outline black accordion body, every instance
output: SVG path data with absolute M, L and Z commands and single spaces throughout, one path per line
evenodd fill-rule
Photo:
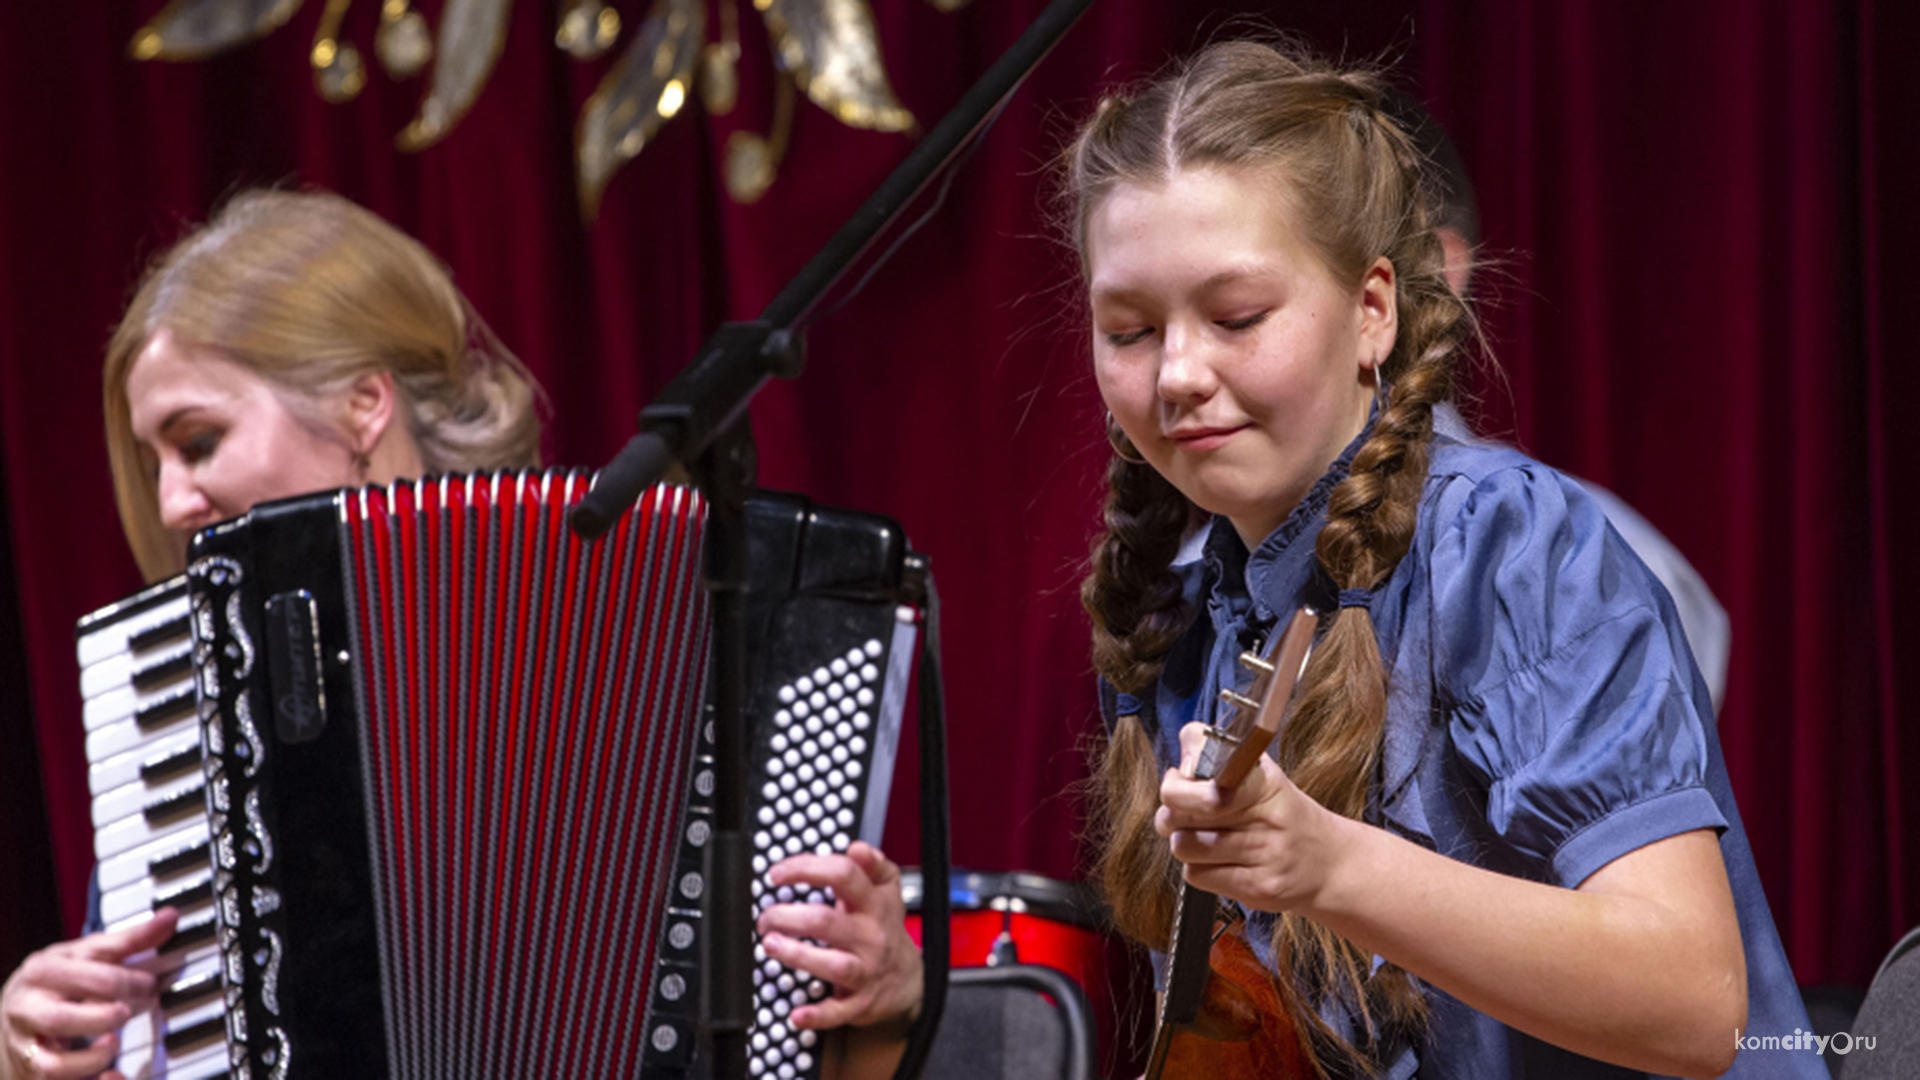
M 127 1025 L 120 1067 L 131 1077 L 361 1078 L 687 1076 L 695 1065 L 704 940 L 705 848 L 713 833 L 711 730 L 704 717 L 710 630 L 701 573 L 705 506 L 691 489 L 656 487 L 600 542 L 582 544 L 563 525 L 590 478 L 558 471 L 441 478 L 271 503 L 195 537 L 187 576 L 88 618 L 79 627 L 104 919 L 119 926 L 167 903 L 183 908 L 181 927 L 159 962 L 179 972 L 158 1010 Z M 749 503 L 750 788 L 757 908 L 776 899 L 758 878 L 782 856 L 879 840 L 925 581 L 897 526 L 883 519 L 766 494 Z M 814 1035 L 785 1026 L 788 1010 L 829 990 L 806 976 L 764 963 L 754 973 L 759 1011 L 749 1065 L 757 1076 L 817 1075 Z

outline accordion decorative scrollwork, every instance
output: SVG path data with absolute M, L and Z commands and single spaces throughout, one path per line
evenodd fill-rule
M 242 590 L 247 572 L 237 560 L 220 554 L 197 557 L 187 571 L 194 598 L 194 654 L 202 663 L 200 679 L 204 745 L 210 749 L 202 764 L 208 787 L 210 841 L 218 874 L 214 908 L 215 932 L 227 985 L 229 1059 L 233 1074 L 245 1076 L 250 1055 L 267 1062 L 264 1049 L 248 1046 L 248 1011 L 263 1004 L 267 986 L 276 989 L 281 950 L 279 939 L 261 921 L 272 912 L 242 902 L 261 886 L 256 877 L 271 868 L 274 845 L 261 809 L 257 775 L 267 763 L 268 748 L 252 720 L 249 694 L 257 656 Z M 273 1047 L 273 1075 L 282 1075 L 291 1052 L 282 1037 Z M 224 721 L 234 717 L 241 742 L 224 738 Z M 277 1000 L 268 1012 L 277 1014 Z

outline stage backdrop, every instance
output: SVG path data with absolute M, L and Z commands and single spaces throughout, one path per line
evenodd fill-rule
M 765 485 L 897 516 L 933 562 L 945 599 L 956 862 L 1073 877 L 1083 863 L 1076 791 L 1098 725 L 1077 590 L 1106 457 L 1072 264 L 1050 221 L 1048 161 L 1105 84 L 1142 75 L 1253 14 L 1348 56 L 1386 56 L 1452 129 L 1478 182 L 1487 243 L 1503 269 L 1486 294 L 1499 367 L 1473 374 L 1484 424 L 1551 462 L 1616 489 L 1676 542 L 1720 596 L 1734 623 L 1730 685 L 1719 729 L 1772 905 L 1801 980 L 1865 982 L 1886 946 L 1916 917 L 1918 818 L 1899 780 L 1920 758 L 1896 720 L 1920 686 L 1897 662 L 1916 642 L 1915 528 L 1901 512 L 1920 464 L 1897 402 L 1918 400 L 1894 319 L 1913 282 L 1909 82 L 1894 43 L 1916 40 L 1910 5 L 1880 2 L 1530 3 L 1213 4 L 1102 0 L 1015 98 L 936 214 L 860 295 L 814 330 L 806 378 L 766 391 L 753 408 Z M 752 317 L 911 146 L 910 137 L 851 131 L 803 100 L 781 178 L 757 206 L 734 206 L 717 187 L 720 148 L 732 130 L 767 128 L 772 98 L 766 34 L 744 3 L 741 108 L 722 119 L 689 107 L 608 187 L 599 221 L 584 225 L 574 200 L 570 142 L 577 110 L 612 60 L 582 65 L 554 50 L 548 0 L 514 4 L 510 40 L 489 88 L 448 140 L 417 156 L 392 148 L 423 90 L 376 72 L 357 102 L 322 104 L 304 66 L 322 4 L 262 42 L 211 62 L 182 66 L 129 61 L 125 44 L 163 0 L 0 5 L 0 472 L 12 563 L 0 590 L 0 966 L 78 924 L 90 858 L 71 622 L 140 585 L 115 521 L 98 413 L 100 350 L 144 262 L 236 188 L 262 184 L 325 186 L 361 201 L 424 240 L 548 390 L 547 460 L 597 465 L 625 440 L 635 411 L 721 319 Z M 925 124 L 941 114 L 1042 7 L 1038 0 L 979 0 L 951 15 L 921 0 L 877 0 L 876 19 L 896 89 Z M 887 835 L 893 855 L 916 859 L 911 737 Z M 378 4 L 350 11 L 346 36 L 368 44 Z M 636 26 L 646 4 L 615 5 Z

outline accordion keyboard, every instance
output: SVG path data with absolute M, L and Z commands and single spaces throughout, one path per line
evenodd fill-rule
M 101 920 L 109 930 L 137 923 L 164 906 L 180 911 L 179 929 L 149 965 L 166 974 L 159 1009 L 133 1017 L 120 1033 L 121 1052 L 115 1067 L 131 1080 L 162 1076 L 196 1080 L 228 1074 L 208 854 L 208 827 L 191 651 L 188 590 L 185 580 L 174 578 L 82 621 L 77 632 Z

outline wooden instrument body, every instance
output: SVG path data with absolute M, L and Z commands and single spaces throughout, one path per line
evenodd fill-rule
M 1216 937 L 1208 954 L 1211 973 L 1196 1019 L 1178 1026 L 1167 1041 L 1160 1072 L 1170 1077 L 1201 1077 L 1207 1080 L 1234 1080 L 1310 1078 L 1316 1075 L 1281 999 L 1273 973 L 1254 953 L 1243 935 L 1244 923 Z

